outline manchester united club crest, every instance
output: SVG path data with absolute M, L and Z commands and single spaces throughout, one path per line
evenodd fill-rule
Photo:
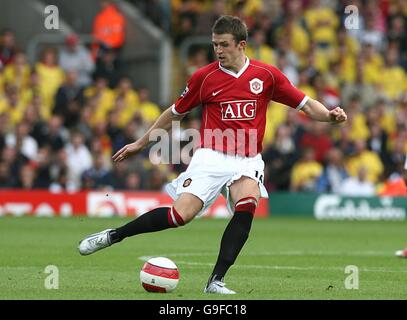
M 255 78 L 250 81 L 249 80 L 250 91 L 255 94 L 258 94 L 262 92 L 263 90 L 263 81 L 257 78 Z
M 193 179 L 189 178 L 185 180 L 183 184 L 183 188 L 184 186 L 185 188 L 189 186 L 191 184 L 192 180 Z

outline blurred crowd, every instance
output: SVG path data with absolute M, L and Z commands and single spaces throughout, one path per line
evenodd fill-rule
M 398 0 L 334 1 L 306 0 L 169 0 L 136 1 L 136 5 L 172 38 L 175 49 L 180 48 L 188 37 L 209 35 L 212 24 L 222 13 L 240 16 L 250 28 L 247 56 L 279 67 L 296 86 L 310 97 L 319 100 L 329 108 L 340 106 L 347 112 L 349 119 L 344 125 L 333 125 L 311 121 L 301 113 L 276 103 L 269 104 L 263 155 L 266 166 L 265 184 L 269 191 L 333 192 L 351 195 L 398 194 L 405 192 L 402 179 L 404 161 L 407 150 L 407 1 Z M 53 191 L 109 188 L 120 190 L 161 190 L 163 185 L 185 169 L 185 165 L 152 165 L 147 151 L 136 157 L 114 165 L 111 160 L 112 154 L 124 145 L 140 137 L 156 119 L 165 106 L 159 106 L 150 101 L 148 88 L 133 88 L 131 78 L 123 72 L 121 57 L 125 37 L 120 33 L 105 39 L 105 34 L 96 30 L 106 30 L 102 18 L 109 15 L 108 23 L 125 24 L 124 18 L 114 5 L 106 1 L 95 21 L 93 33 L 97 42 L 90 47 L 82 45 L 76 35 L 69 35 L 62 47 L 44 49 L 37 62 L 29 65 L 25 52 L 19 49 L 12 30 L 3 30 L 0 39 L 0 188 L 48 189 Z M 185 82 L 194 71 L 214 60 L 210 44 L 190 47 L 188 59 L 183 66 Z M 184 127 L 199 127 L 199 107 L 184 120 Z M 356 7 L 358 16 L 352 16 L 349 30 L 344 27 Z M 344 8 L 353 5 L 351 13 Z

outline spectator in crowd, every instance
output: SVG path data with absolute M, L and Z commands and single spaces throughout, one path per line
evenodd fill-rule
M 65 145 L 67 140 L 68 134 L 66 129 L 63 125 L 63 118 L 57 115 L 53 115 L 47 122 L 37 122 L 37 127 L 34 128 L 32 132 L 33 137 L 35 138 L 40 147 L 49 146 L 51 153 L 55 153 L 62 149 Z
M 49 187 L 50 192 L 58 193 L 60 192 L 67 191 L 67 192 L 78 191 L 75 185 L 69 182 L 68 177 L 67 153 L 65 148 L 57 151 L 51 165 L 50 169 L 52 181 Z
M 306 148 L 313 148 L 315 155 L 315 160 L 321 163 L 323 162 L 327 154 L 332 147 L 333 144 L 331 139 L 328 134 L 328 129 L 325 123 L 312 121 L 307 124 L 308 128 L 302 136 L 300 142 L 300 147 L 305 149 Z
M 27 61 L 25 53 L 21 51 L 15 52 L 13 61 L 7 65 L 4 69 L 4 82 L 10 84 L 16 87 L 18 92 L 21 93 L 27 88 L 30 80 L 30 74 L 31 70 L 30 66 Z
M 65 148 L 66 152 L 67 174 L 67 182 L 70 186 L 76 190 L 79 190 L 81 186 L 81 177 L 84 171 L 89 170 L 92 166 L 92 156 L 88 148 L 84 143 L 84 138 L 82 134 L 76 130 L 71 133 L 71 139 L 69 144 Z
M 116 107 L 120 107 L 119 118 L 119 123 L 121 127 L 125 127 L 135 116 L 139 116 L 140 112 L 140 107 L 139 96 L 136 90 L 133 89 L 133 85 L 131 79 L 127 77 L 122 77 L 115 91 Z
M 345 168 L 343 152 L 338 148 L 333 148 L 328 151 L 326 158 L 326 164 L 322 173 L 319 177 L 317 181 L 317 192 L 330 193 L 338 193 L 341 189 L 343 181 L 349 176 Z
M 100 49 L 102 53 L 101 57 L 97 59 L 96 64 L 95 70 L 93 74 L 93 78 L 103 78 L 107 79 L 110 88 L 114 88 L 118 83 L 120 79 L 121 75 L 121 63 L 120 59 L 118 59 L 117 55 L 118 53 L 114 50 L 112 48 L 106 47 L 102 45 Z
M 246 55 L 250 58 L 261 61 L 267 64 L 276 65 L 276 57 L 275 53 L 271 47 L 266 43 L 266 32 L 262 29 L 258 28 L 252 31 L 251 39 L 252 39 L 246 49 Z
M 384 42 L 384 38 L 383 31 L 379 30 L 375 25 L 375 19 L 373 15 L 370 14 L 365 17 L 365 21 L 366 23 L 365 28 L 360 31 L 359 34 L 359 39 L 360 43 L 370 43 L 377 51 L 381 51 L 383 48 Z
M 363 112 L 363 104 L 360 95 L 354 94 L 350 99 L 347 105 L 348 120 L 347 125 L 350 132 L 350 137 L 353 141 L 358 140 L 366 140 L 369 136 L 369 129 L 367 125 L 365 114 Z
M 1 160 L 0 161 L 0 189 L 14 188 L 16 185 L 15 181 L 14 181 L 13 177 L 10 176 L 10 169 L 8 165 L 5 161 Z
M 349 128 L 346 126 L 340 126 L 337 131 L 337 135 L 335 139 L 334 146 L 340 149 L 343 153 L 345 157 L 347 157 L 354 154 L 355 152 L 355 147 L 354 142 L 351 138 Z
M 47 145 L 43 145 L 38 151 L 36 159 L 34 160 L 32 164 L 35 169 L 36 173 L 36 178 L 34 184 L 35 188 L 42 189 L 48 189 L 52 181 L 51 174 L 50 166 L 51 162 L 51 148 Z
M 128 161 L 123 161 L 119 163 L 112 167 L 112 179 L 113 183 L 112 185 L 113 189 L 118 190 L 123 190 L 127 189 L 126 184 L 126 180 L 130 172 L 129 170 L 129 166 Z
M 138 89 L 139 101 L 139 105 L 142 118 L 145 123 L 146 127 L 149 127 L 158 118 L 161 113 L 160 107 L 155 103 L 150 100 L 150 92 L 148 88 L 146 87 L 142 87 Z
M 390 18 L 389 29 L 387 33 L 387 38 L 389 43 L 394 43 L 399 51 L 400 60 L 400 64 L 407 72 L 407 39 L 406 20 L 405 16 L 401 15 L 402 14 L 397 14 Z
M 0 112 L 0 155 L 1 153 L 1 152 L 5 146 L 5 136 L 7 132 L 6 133 L 7 125 L 6 127 L 7 116 L 5 113 L 1 114 Z
M 118 134 L 113 142 L 113 153 L 117 152 L 123 145 L 130 143 L 136 139 L 141 136 L 142 131 L 144 131 L 140 126 L 138 122 L 133 120 L 133 121 L 129 122 L 126 126 L 121 132 L 122 133 Z
M 113 184 L 112 175 L 109 169 L 105 165 L 105 161 L 103 153 L 99 153 L 93 154 L 93 166 L 83 172 L 82 177 L 82 189 L 88 190 L 97 189 L 111 188 Z
M 403 171 L 401 174 L 397 173 L 394 173 L 389 176 L 383 184 L 380 189 L 378 193 L 378 195 L 383 196 L 398 197 L 407 196 L 407 185 L 404 178 L 403 177 Z
M 290 63 L 288 55 L 290 54 L 285 51 L 281 51 L 278 55 L 277 62 L 277 66 L 287 77 L 294 85 L 298 85 L 298 72 L 294 65 Z
M 367 179 L 368 171 L 366 167 L 360 166 L 358 169 L 356 176 L 351 176 L 345 179 L 342 183 L 339 192 L 341 195 L 348 196 L 356 196 L 367 197 L 375 195 L 375 189 L 374 184 Z
M 107 132 L 111 140 L 112 141 L 116 141 L 117 138 L 121 135 L 122 131 L 120 127 L 119 120 L 119 114 L 118 110 L 111 110 L 107 115 Z
M 292 169 L 291 175 L 291 179 L 290 190 L 296 192 L 315 192 L 317 187 L 317 178 L 321 175 L 323 168 L 321 164 L 315 160 L 315 151 L 311 148 L 307 148 L 303 150 L 302 155 L 299 161 L 295 163 Z
M 180 19 L 179 26 L 174 39 L 174 46 L 179 47 L 184 40 L 189 36 L 193 36 L 194 32 L 194 26 L 193 17 L 183 14 L 185 15 L 181 15 L 179 19 Z
M 107 121 L 101 121 L 96 123 L 92 131 L 92 137 L 90 146 L 90 150 L 92 154 L 101 153 L 104 158 L 104 163 L 105 167 L 110 169 L 112 166 L 111 158 L 112 152 L 112 142 L 110 137 L 107 131 Z
M 5 146 L 5 147 L 2 151 L 1 157 L 1 161 L 3 161 L 7 167 L 9 171 L 8 172 L 10 181 L 10 185 L 15 187 L 17 182 L 17 178 L 19 174 L 21 167 L 28 161 L 26 157 L 21 154 L 15 147 Z
M 31 190 L 37 188 L 36 180 L 37 176 L 37 172 L 34 166 L 30 163 L 27 163 L 22 166 L 20 170 L 16 187 L 20 189 Z
M 29 135 L 31 129 L 28 123 L 24 122 L 20 122 L 15 128 L 15 132 L 7 134 L 5 139 L 7 147 L 15 148 L 26 158 L 29 160 L 34 160 L 37 156 L 38 149 L 38 145 L 36 141 L 33 137 Z
M 389 153 L 388 158 L 386 158 L 387 161 L 385 167 L 385 177 L 389 177 L 393 174 L 403 175 L 403 166 L 405 158 L 406 142 L 406 140 L 401 137 L 394 139 L 392 147 Z
M 65 46 L 60 50 L 59 59 L 59 64 L 66 73 L 72 70 L 76 70 L 78 74 L 78 79 L 77 81 L 79 86 L 86 87 L 90 85 L 92 81 L 91 76 L 93 72 L 95 67 L 94 62 L 89 51 L 83 46 L 79 44 L 79 37 L 75 34 L 71 34 L 66 37 L 65 42 Z
M 114 60 L 120 59 L 120 55 L 125 42 L 125 36 L 126 20 L 124 15 L 119 10 L 116 4 L 113 1 L 103 0 L 99 2 L 101 10 L 95 17 L 93 21 L 93 28 L 92 33 L 95 40 L 93 47 L 93 56 L 96 61 L 105 55 L 106 52 L 100 51 L 101 47 L 110 48 Z
M 141 179 L 140 175 L 136 172 L 129 172 L 125 179 L 125 182 L 124 189 L 130 191 L 136 191 L 140 190 L 141 186 Z M 160 184 L 164 182 L 159 180 L 157 183 L 160 185 Z
M 282 24 L 276 28 L 275 35 L 277 42 L 286 42 L 290 50 L 300 57 L 302 57 L 308 52 L 310 44 L 310 39 L 309 35 L 303 27 L 295 18 L 293 15 L 287 15 L 284 19 Z
M 24 102 L 20 97 L 17 87 L 12 84 L 6 88 L 6 96 L 4 100 L 0 100 L 0 115 L 4 113 L 7 117 L 7 121 L 6 125 L 10 127 L 11 130 L 15 125 L 22 121 L 26 107 L 27 106 Z
M 100 120 L 105 120 L 108 112 L 114 107 L 115 97 L 114 91 L 108 87 L 108 83 L 106 78 L 102 77 L 97 77 L 94 83 L 94 86 L 86 88 L 84 93 L 87 105 L 89 106 L 92 116 L 91 122 L 95 123 Z
M 192 46 L 189 51 L 188 58 L 185 68 L 185 74 L 188 79 L 195 71 L 196 71 L 200 68 L 208 64 L 209 60 L 208 59 L 208 47 L 204 46 Z
M 304 12 L 306 24 L 311 36 L 312 41 L 315 41 L 318 46 L 324 49 L 330 49 L 336 45 L 336 31 L 339 24 L 339 20 L 333 9 L 331 7 L 321 5 L 321 0 L 311 0 L 311 4 Z
M 149 184 L 148 189 L 154 191 L 163 191 L 163 187 L 167 181 L 167 176 L 165 170 L 161 167 L 153 167 L 150 172 L 149 177 Z M 130 181 L 126 181 L 128 187 Z M 132 183 L 133 183 L 134 186 L 134 180 Z
M 354 177 L 358 176 L 360 172 L 360 168 L 364 167 L 363 168 L 363 174 L 370 183 L 377 183 L 381 177 L 384 169 L 383 164 L 378 155 L 371 151 L 367 150 L 366 141 L 361 139 L 355 141 L 355 152 L 347 161 L 346 168 L 350 175 Z
M 15 36 L 13 31 L 9 29 L 5 29 L 1 31 L 0 38 L 0 69 L 4 66 L 5 66 L 12 62 L 17 51 Z
M 93 134 L 93 125 L 92 118 L 93 114 L 92 111 L 92 107 L 88 105 L 85 105 L 81 111 L 80 114 L 80 119 L 76 127 L 75 126 L 75 130 L 79 131 L 84 137 L 86 144 L 87 142 L 88 145 L 92 138 Z
M 47 47 L 42 53 L 41 57 L 41 61 L 36 64 L 36 72 L 38 73 L 40 84 L 40 89 L 42 98 L 42 102 L 48 110 L 47 114 L 51 114 L 52 106 L 53 108 L 54 97 L 58 89 L 64 81 L 65 75 L 63 70 L 58 64 L 57 51 L 53 48 Z
M 399 64 L 399 53 L 397 48 L 393 48 L 387 50 L 385 54 L 385 65 L 381 71 L 381 84 L 383 92 L 386 98 L 390 100 L 395 100 L 399 98 L 401 94 L 407 90 L 407 76 L 405 71 Z
M 225 14 L 227 3 L 226 5 L 226 0 L 214 0 L 212 5 L 209 10 L 205 11 L 198 16 L 197 19 L 196 30 L 196 34 L 205 35 L 207 34 L 207 30 L 210 30 L 215 21 L 222 15 Z
M 66 78 L 62 86 L 58 88 L 55 97 L 55 103 L 53 111 L 53 114 L 61 116 L 64 121 L 64 127 L 71 128 L 76 126 L 79 120 L 81 106 L 84 104 L 84 89 L 78 81 L 78 72 L 75 70 L 69 70 L 66 74 Z
M 265 179 L 266 187 L 269 191 L 278 190 L 288 190 L 290 185 L 290 176 L 291 170 L 295 162 L 298 158 L 291 128 L 283 124 L 277 128 L 275 138 L 273 143 L 269 145 L 269 147 L 263 151 L 263 159 L 268 165 L 265 172 Z
M 369 125 L 370 131 L 370 136 L 367 141 L 367 146 L 368 150 L 372 151 L 378 155 L 383 164 L 388 162 L 389 154 L 387 150 L 388 146 L 388 136 L 386 132 L 382 129 L 379 122 L 375 123 L 373 123 Z

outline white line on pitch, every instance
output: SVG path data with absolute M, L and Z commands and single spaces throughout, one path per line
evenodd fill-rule
M 372 256 L 393 256 L 393 252 L 387 251 L 349 251 L 351 252 L 343 251 L 267 251 L 265 252 L 250 252 L 243 254 L 246 256 L 276 256 L 280 255 L 285 256 L 310 256 L 314 255 L 319 256 Z M 164 255 L 171 256 L 210 256 L 217 255 L 219 252 L 187 252 L 185 253 L 167 253 Z
M 343 271 L 345 267 L 329 267 L 331 266 L 321 267 L 310 266 L 306 267 L 290 266 L 266 265 L 250 265 L 238 264 L 233 266 L 236 268 L 259 269 L 285 270 L 290 270 L 307 271 L 318 270 Z M 393 273 L 407 273 L 407 270 L 402 270 L 382 268 L 371 268 L 361 267 L 358 271 L 365 272 Z M 185 261 L 181 261 L 177 260 L 176 262 L 179 264 L 184 264 L 192 266 L 208 266 L 213 267 L 214 263 L 208 263 Z M 204 254 L 195 253 L 193 254 L 182 253 L 184 254 L 171 253 L 173 254 L 167 254 L 157 255 L 153 257 L 162 256 L 200 256 L 209 255 L 208 253 Z M 146 261 L 154 256 L 139 256 L 139 260 Z

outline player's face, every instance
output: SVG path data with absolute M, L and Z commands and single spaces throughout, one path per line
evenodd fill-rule
M 232 34 L 212 34 L 212 41 L 215 53 L 222 66 L 226 68 L 233 68 L 238 65 L 241 61 L 242 57 L 244 57 L 244 49 L 247 41 L 241 41 L 237 43 Z

